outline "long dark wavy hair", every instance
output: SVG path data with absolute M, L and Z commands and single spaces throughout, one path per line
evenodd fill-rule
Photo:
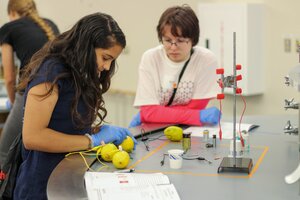
M 44 96 L 50 95 L 53 90 L 55 85 L 59 79 L 70 78 L 74 85 L 75 91 L 75 95 L 72 101 L 71 112 L 73 122 L 77 125 L 78 128 L 83 128 L 95 122 L 98 116 L 99 120 L 95 127 L 99 127 L 107 114 L 107 111 L 104 106 L 104 100 L 102 95 L 109 89 L 112 75 L 114 74 L 116 65 L 115 60 L 111 63 L 110 70 L 106 71 L 104 69 L 99 76 L 97 68 L 95 48 L 100 48 L 107 49 L 116 45 L 118 45 L 125 49 L 126 42 L 125 36 L 115 20 L 109 15 L 102 13 L 96 13 L 84 17 L 77 22 L 70 30 L 65 32 L 58 36 L 52 41 L 50 41 L 32 57 L 30 63 L 24 68 L 24 72 L 18 87 L 19 90 L 25 89 L 28 84 L 35 76 L 42 62 L 50 58 L 57 60 L 65 65 L 67 69 L 67 71 L 60 74 L 56 77 L 48 91 Z M 77 109 L 80 97 L 83 100 L 88 110 L 84 116 L 79 113 Z

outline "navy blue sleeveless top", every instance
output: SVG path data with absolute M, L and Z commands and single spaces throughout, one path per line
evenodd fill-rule
M 14 199 L 26 199 L 31 200 L 36 199 L 40 200 L 47 199 L 46 190 L 49 177 L 54 169 L 64 157 L 66 153 L 50 153 L 32 150 L 26 150 L 23 145 L 22 154 L 23 162 L 20 167 L 18 174 L 16 187 L 14 191 Z M 68 78 L 64 78 L 59 80 L 57 83 L 59 91 L 59 96 L 50 120 L 48 127 L 51 129 L 67 134 L 82 135 L 90 131 L 91 126 L 79 130 L 72 121 L 71 112 L 71 105 L 75 92 L 72 80 Z M 37 76 L 30 82 L 25 91 L 25 104 L 28 91 L 35 86 L 47 82 L 52 82 L 60 74 L 68 70 L 66 66 L 54 59 L 44 61 L 38 71 Z M 78 109 L 79 113 L 83 113 L 86 111 L 86 107 L 81 98 L 79 101 Z

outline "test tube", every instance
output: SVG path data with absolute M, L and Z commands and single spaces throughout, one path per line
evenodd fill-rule
M 187 133 L 183 133 L 183 135 L 182 146 L 185 153 L 190 149 L 191 149 L 191 132 L 185 132 Z
M 208 142 L 209 140 L 209 131 L 208 130 L 204 130 L 203 133 L 203 140 L 204 142 Z

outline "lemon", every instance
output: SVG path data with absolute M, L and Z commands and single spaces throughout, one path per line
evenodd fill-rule
M 116 153 L 115 153 L 113 157 L 112 162 L 115 167 L 119 169 L 123 169 L 126 168 L 129 163 L 130 159 L 130 158 L 129 154 L 125 151 L 120 151 Z
M 112 159 L 115 153 L 119 151 L 115 145 L 111 143 L 109 143 L 105 145 L 101 148 L 100 154 L 101 152 L 101 158 L 106 161 L 112 161 Z
M 172 141 L 179 141 L 181 140 L 183 136 L 183 132 L 182 128 L 175 126 L 171 126 L 167 127 L 165 130 L 164 128 L 164 133 L 166 137 Z
M 134 147 L 134 142 L 132 138 L 128 136 L 127 137 L 121 144 L 122 149 L 125 151 L 130 153 L 130 151 L 131 153 Z

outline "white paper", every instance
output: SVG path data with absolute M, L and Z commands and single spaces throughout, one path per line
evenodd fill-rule
M 8 97 L 0 97 L 0 109 L 8 109 L 6 107 L 6 103 L 8 99 Z
M 141 199 L 146 200 L 162 199 L 165 200 L 175 200 L 180 199 L 174 185 L 170 184 L 169 178 L 165 175 L 161 173 L 146 174 L 138 173 L 116 173 L 94 172 L 85 172 L 85 181 L 87 193 L 90 200 L 118 199 L 127 200 Z
M 94 196 L 88 199 L 93 200 L 112 200 L 116 199 L 127 200 L 174 200 L 181 200 L 180 199 L 176 190 L 173 184 L 170 184 L 166 185 L 143 185 L 132 187 L 134 186 L 119 188 L 121 187 L 102 187 L 104 188 L 94 189 L 97 191 L 95 196 Z
M 184 132 L 191 132 L 192 134 L 192 136 L 199 137 L 203 137 L 203 131 L 208 129 L 210 137 L 215 134 L 217 137 L 218 139 L 219 137 L 219 131 L 220 129 L 218 125 L 215 126 L 200 126 L 202 127 L 196 126 L 192 126 L 184 130 Z M 225 139 L 232 139 L 233 137 L 233 123 L 231 122 L 222 122 L 221 124 L 222 134 L 222 138 Z M 245 130 L 249 132 L 254 128 L 259 126 L 258 125 L 241 123 L 240 128 L 241 131 Z M 238 134 L 239 130 L 239 125 L 237 122 L 236 127 L 236 131 Z

